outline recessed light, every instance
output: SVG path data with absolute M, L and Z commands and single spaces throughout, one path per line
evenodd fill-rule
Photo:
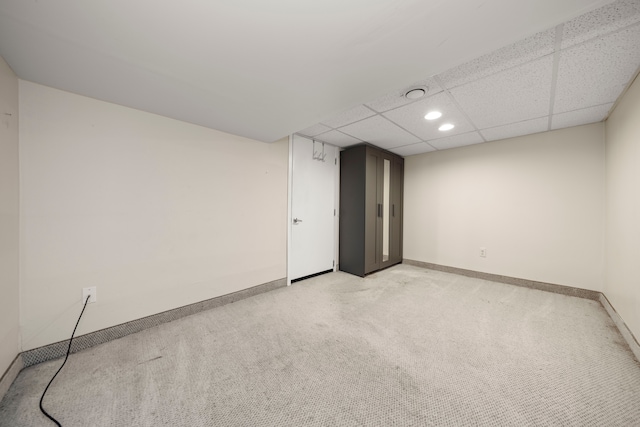
M 447 123 L 442 125 L 439 128 L 440 131 L 447 131 L 453 129 L 455 126 L 453 124 Z
M 442 113 L 438 111 L 432 111 L 428 113 L 423 117 L 427 120 L 434 120 L 440 118 L 442 115 Z
M 426 95 L 427 89 L 426 87 L 414 87 L 416 88 L 412 88 L 406 92 L 405 92 L 404 96 L 408 99 L 417 99 L 422 97 Z

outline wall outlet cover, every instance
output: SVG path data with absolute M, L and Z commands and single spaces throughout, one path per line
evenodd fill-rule
M 82 293 L 82 304 L 84 304 L 88 296 L 90 296 L 89 303 L 95 303 L 97 300 L 97 287 L 93 286 L 95 287 L 91 287 L 83 288 Z

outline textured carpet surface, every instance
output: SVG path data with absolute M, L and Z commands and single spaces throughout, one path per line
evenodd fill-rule
M 46 396 L 44 406 L 65 426 L 407 426 L 439 425 L 640 426 L 640 367 L 610 319 L 598 302 L 402 265 L 362 278 L 342 273 L 330 273 L 140 332 L 72 355 Z M 38 400 L 48 381 L 61 363 L 61 359 L 23 369 L 0 405 L 0 426 L 52 426 L 38 410 Z

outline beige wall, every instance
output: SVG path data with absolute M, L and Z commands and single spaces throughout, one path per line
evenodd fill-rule
M 618 104 L 606 123 L 607 204 L 607 261 L 605 294 L 632 331 L 637 339 L 640 339 L 640 81 L 637 79 Z
M 589 125 L 413 156 L 405 158 L 404 258 L 484 272 L 602 291 L 604 275 L 604 124 Z M 479 257 L 479 247 L 486 247 L 487 258 Z
M 9 366 L 20 350 L 19 335 L 19 194 L 18 149 L 18 78 L 0 56 L 0 378 Z
M 0 187 L 1 274 L 0 301 L 0 372 L 5 369 L 19 350 L 18 301 L 21 292 L 22 350 L 26 350 L 68 338 L 80 309 L 81 287 L 98 286 L 98 303 L 90 306 L 77 333 L 81 334 L 284 277 L 286 270 L 287 142 L 266 144 L 26 82 L 20 81 L 20 155 L 21 223 L 18 227 L 18 81 L 3 61 L 0 65 L 1 104 Z M 640 335 L 640 268 L 636 258 L 640 251 L 640 199 L 638 191 L 640 155 L 640 84 L 635 83 L 605 125 L 601 123 L 409 157 L 405 161 L 405 258 L 492 273 L 604 291 L 636 335 Z M 20 236 L 21 285 L 18 289 L 18 228 Z M 479 257 L 479 247 L 487 247 L 487 258 Z M 608 231 L 606 271 L 604 230 Z
M 81 308 L 81 288 L 97 285 L 98 302 L 89 306 L 76 333 L 81 334 L 286 277 L 286 241 L 288 148 L 286 140 L 267 144 L 69 93 L 20 80 L 21 290 L 22 348 L 26 350 L 68 338 Z

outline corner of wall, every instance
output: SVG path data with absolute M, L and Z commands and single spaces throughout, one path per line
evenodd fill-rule
M 638 340 L 640 336 L 640 288 L 637 281 L 640 276 L 640 265 L 637 260 L 640 249 L 640 241 L 632 236 L 640 236 L 640 197 L 636 187 L 640 179 L 640 170 L 637 166 L 640 162 L 640 119 L 640 81 L 637 77 L 620 99 L 605 124 L 606 199 L 606 225 L 605 230 L 606 246 L 606 258 L 604 294 Z
M 19 313 L 19 191 L 18 126 L 18 78 L 1 56 L 0 58 L 0 377 L 6 372 L 5 379 L 10 373 L 12 364 L 20 350 Z

